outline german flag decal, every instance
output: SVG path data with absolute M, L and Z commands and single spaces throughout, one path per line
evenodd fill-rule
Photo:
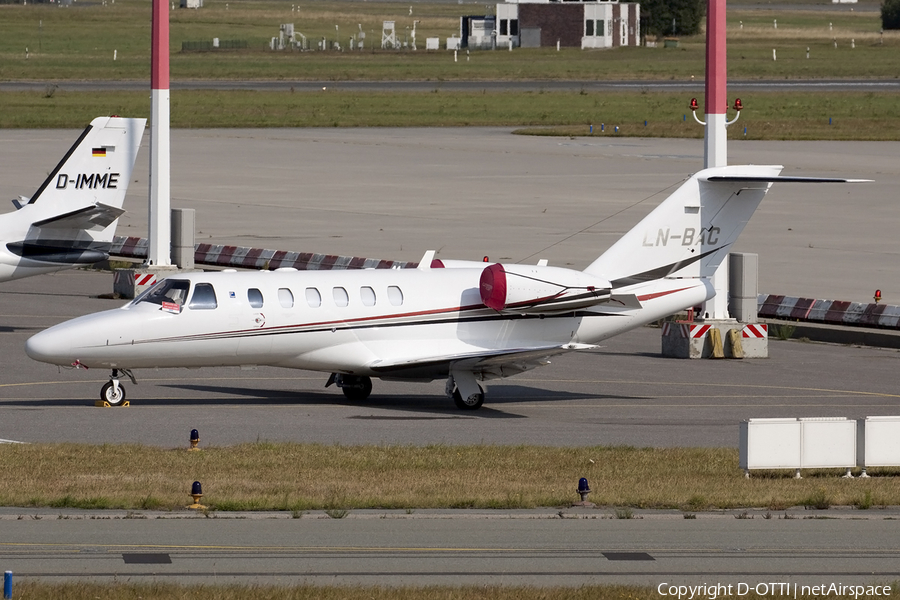
M 95 157 L 105 157 L 107 152 L 105 147 L 102 147 L 98 148 L 93 148 L 92 151 L 92 156 Z

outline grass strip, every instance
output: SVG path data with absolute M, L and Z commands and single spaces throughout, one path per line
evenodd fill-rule
M 442 2 L 419 3 L 410 15 L 408 2 L 346 2 L 330 0 L 297 0 L 296 4 L 267 0 L 235 0 L 210 3 L 198 10 L 170 11 L 171 74 L 174 79 L 371 80 L 536 80 L 673 79 L 681 81 L 704 77 L 705 35 L 681 36 L 678 48 L 625 47 L 583 51 L 577 48 L 547 48 L 461 52 L 455 62 L 452 51 L 423 51 L 426 38 L 437 37 L 444 46 L 447 37 L 459 34 L 460 16 L 472 14 L 472 3 Z M 61 9 L 54 3 L 0 4 L 4 35 L 0 37 L 0 79 L 32 81 L 150 79 L 150 2 L 146 0 L 119 0 L 115 2 L 82 2 Z M 850 78 L 895 78 L 900 71 L 900 31 L 882 32 L 879 11 L 828 10 L 824 5 L 822 10 L 741 10 L 730 6 L 727 15 L 729 77 L 733 79 Z M 322 41 L 330 49 L 337 41 L 344 51 L 271 51 L 269 45 L 282 23 L 294 23 L 314 50 Z M 382 23 L 396 21 L 398 42 L 412 44 L 411 29 L 415 21 L 418 50 L 380 50 Z M 182 42 L 210 41 L 214 38 L 246 42 L 247 49 L 182 53 Z M 356 38 L 365 33 L 365 51 L 349 51 L 351 35 Z M 879 5 L 877 0 L 861 0 L 860 5 Z
M 871 479 L 841 480 L 839 470 L 807 471 L 802 480 L 793 480 L 791 471 L 761 472 L 746 480 L 738 467 L 738 455 L 735 449 L 602 447 L 566 448 L 527 446 L 355 446 L 264 442 L 225 447 L 210 447 L 200 452 L 133 445 L 32 444 L 0 446 L 0 506 L 152 510 L 179 509 L 190 503 L 190 483 L 201 480 L 204 492 L 203 503 L 215 511 L 276 510 L 300 512 L 310 510 L 472 508 L 504 509 L 567 506 L 579 498 L 575 492 L 579 477 L 587 477 L 594 491 L 589 499 L 599 505 L 644 508 L 674 508 L 689 511 L 717 508 L 762 507 L 779 510 L 798 505 L 819 508 L 851 504 L 861 509 L 900 504 L 900 480 L 897 471 L 870 469 Z
M 52 584 L 28 581 L 16 585 L 16 596 L 33 600 L 138 600 L 151 597 L 157 600 L 182 600 L 186 598 L 202 598 L 206 600 L 252 600 L 258 598 L 274 600 L 580 600 L 587 598 L 594 600 L 660 600 L 661 596 L 654 587 L 614 585 L 565 588 L 542 588 L 519 586 L 482 586 L 452 587 L 444 586 L 410 587 L 315 586 L 305 585 L 293 587 L 221 585 L 129 584 L 70 583 Z M 717 595 L 715 600 L 762 600 L 776 595 L 762 596 L 753 592 L 743 595 Z M 820 600 L 844 600 L 846 595 L 827 594 L 814 596 Z M 891 594 L 880 598 L 899 598 L 897 584 L 891 586 Z M 710 596 L 700 595 L 705 600 Z
M 523 128 L 518 133 L 550 135 L 702 138 L 703 128 L 694 121 L 687 108 L 691 94 L 644 92 L 446 92 L 437 87 L 433 91 L 408 93 L 324 91 L 320 92 L 182 91 L 171 95 L 171 123 L 174 128 L 285 127 L 413 127 L 502 126 Z M 822 95 L 802 93 L 753 92 L 741 95 L 745 109 L 728 134 L 730 139 L 799 140 L 900 140 L 900 105 L 897 94 L 886 92 L 839 92 Z M 0 94 L 0 128 L 81 128 L 97 115 L 112 114 L 137 116 L 150 114 L 150 99 L 145 92 L 90 93 L 86 92 L 10 92 Z

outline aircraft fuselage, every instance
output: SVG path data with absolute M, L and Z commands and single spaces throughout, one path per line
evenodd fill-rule
M 30 357 L 47 362 L 124 369 L 140 368 L 265 365 L 391 378 L 432 379 L 448 375 L 447 357 L 464 357 L 524 349 L 561 347 L 570 344 L 592 344 L 620 332 L 705 300 L 709 292 L 703 280 L 673 278 L 664 294 L 656 281 L 654 297 L 643 299 L 644 308 L 634 309 L 607 302 L 593 308 L 545 315 L 502 313 L 484 306 L 478 287 L 483 268 L 333 271 L 218 272 L 174 276 L 167 281 L 185 282 L 172 300 L 139 298 L 120 308 L 84 316 L 38 334 L 28 341 L 27 351 Z M 632 292 L 640 296 L 639 285 Z

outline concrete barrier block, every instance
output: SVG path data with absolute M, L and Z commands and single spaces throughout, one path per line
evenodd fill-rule
M 844 313 L 842 322 L 846 325 L 859 325 L 865 311 L 867 304 L 856 302 L 851 302 Z
M 844 320 L 844 314 L 850 306 L 852 302 L 840 301 L 833 301 L 824 318 L 824 322 L 832 324 L 843 324 Z
M 804 320 L 808 318 L 810 310 L 815 302 L 815 299 L 799 298 L 789 316 L 793 319 L 800 320 Z
M 799 299 L 800 298 L 785 296 L 780 303 L 775 312 L 776 318 L 790 318 L 793 311 Z
M 831 300 L 815 300 L 808 314 L 807 319 L 816 322 L 824 322 L 828 311 L 830 310 L 832 302 Z

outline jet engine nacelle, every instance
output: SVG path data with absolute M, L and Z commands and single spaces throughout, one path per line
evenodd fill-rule
M 610 300 L 611 282 L 582 272 L 558 267 L 521 265 L 505 265 L 497 263 L 484 268 L 480 278 L 480 292 L 483 303 L 488 307 L 498 311 L 526 314 L 551 313 L 562 312 L 584 308 Z

